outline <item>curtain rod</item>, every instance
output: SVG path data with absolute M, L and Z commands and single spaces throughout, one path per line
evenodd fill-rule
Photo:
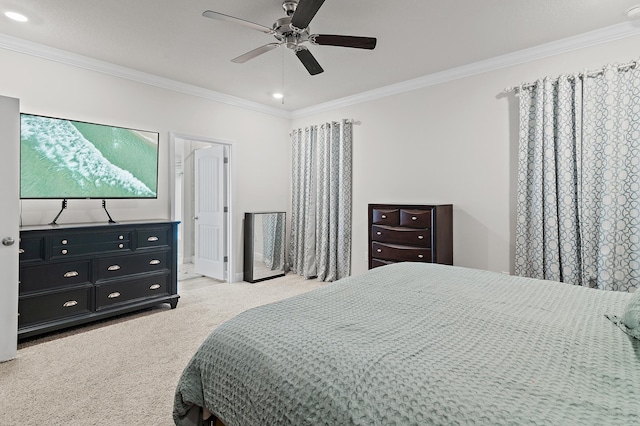
M 604 73 L 605 67 L 595 71 L 585 71 L 576 75 L 571 75 L 567 78 L 571 79 L 576 78 L 591 77 L 595 77 L 600 75 Z M 537 84 L 535 83 L 523 83 L 518 86 L 512 87 L 506 87 L 503 91 L 507 93 L 514 92 L 518 93 L 521 89 L 527 89 L 535 86 Z M 618 72 L 626 71 L 635 68 L 638 64 L 638 60 L 627 63 L 618 66 Z

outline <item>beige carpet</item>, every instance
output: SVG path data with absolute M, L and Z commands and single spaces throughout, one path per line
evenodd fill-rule
M 24 425 L 104 425 L 151 426 L 172 425 L 172 408 L 175 386 L 184 367 L 204 339 L 216 326 L 244 310 L 306 292 L 324 285 L 314 280 L 307 281 L 295 275 L 288 275 L 281 278 L 255 283 L 220 283 L 203 278 L 179 282 L 180 299 L 177 309 L 171 310 L 168 305 L 115 319 L 23 342 L 19 346 L 17 359 L 0 364 L 0 426 Z

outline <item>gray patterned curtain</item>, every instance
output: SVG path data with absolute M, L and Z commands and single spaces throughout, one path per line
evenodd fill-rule
M 290 261 L 292 271 L 307 278 L 317 277 L 323 281 L 334 281 L 350 275 L 351 265 L 351 184 L 352 162 L 352 124 L 344 119 L 341 123 L 326 123 L 322 125 L 292 131 L 292 216 L 291 220 Z
M 285 232 L 285 213 L 268 213 L 262 215 L 263 239 L 263 261 L 265 266 L 273 270 L 283 270 L 285 261 L 284 256 Z
M 565 76 L 555 79 L 548 78 L 520 88 L 520 135 L 516 234 L 516 274 L 609 290 L 627 291 L 640 285 L 640 72 L 635 62 L 624 66 L 612 64 L 597 73 Z

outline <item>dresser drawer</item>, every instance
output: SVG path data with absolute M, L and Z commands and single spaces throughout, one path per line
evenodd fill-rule
M 378 243 L 376 242 L 372 242 L 372 257 L 377 259 L 397 261 L 424 262 L 431 262 L 431 250 L 427 248 L 419 248 L 399 245 Z
M 52 237 L 52 247 L 88 245 L 98 245 L 102 243 L 117 243 L 131 240 L 129 231 L 125 232 L 119 231 L 115 232 L 75 233 L 60 233 Z
M 142 229 L 137 231 L 137 235 L 136 240 L 138 248 L 157 247 L 162 246 L 167 246 L 169 242 L 170 238 L 170 234 L 171 228 L 167 227 L 159 227 L 157 228 L 148 228 Z
M 19 313 L 18 322 L 20 327 L 35 323 L 46 321 L 50 321 L 77 315 L 86 314 L 90 312 L 90 303 L 93 288 L 89 286 L 88 287 L 49 293 L 45 295 L 24 297 L 19 299 Z
M 136 280 L 124 280 L 96 286 L 96 306 L 97 310 L 103 309 L 122 304 L 132 302 L 138 299 L 147 299 L 169 295 L 169 274 L 161 274 Z
M 377 224 L 395 226 L 399 224 L 399 209 L 373 209 L 372 214 L 372 223 Z
M 428 229 L 416 229 L 398 228 L 381 225 L 372 225 L 372 240 L 380 242 L 402 244 L 429 248 L 431 243 L 431 231 Z
M 44 260 L 44 237 L 36 237 L 32 238 L 28 237 L 21 237 L 19 245 L 19 261 L 21 262 L 25 261 L 40 260 Z
M 395 263 L 397 263 L 393 261 L 389 261 L 377 259 L 373 258 L 372 261 L 371 267 L 373 268 L 387 265 Z
M 95 244 L 91 244 L 67 246 L 53 246 L 51 254 L 51 259 L 58 259 L 75 256 L 84 256 L 97 253 L 109 252 L 128 251 L 130 250 L 130 241 L 126 240 L 115 242 L 106 242 Z
M 431 210 L 408 210 L 400 209 L 400 226 L 406 227 L 417 228 L 431 228 Z
M 77 262 L 53 263 L 45 265 L 22 267 L 19 272 L 19 280 L 20 282 L 19 291 L 21 295 L 26 293 L 43 291 L 61 287 L 76 286 L 85 283 L 89 284 L 90 261 L 75 261 Z
M 159 271 L 165 269 L 170 269 L 167 259 L 168 255 L 168 251 L 154 251 L 156 252 L 137 255 L 122 256 L 103 258 L 97 260 L 98 267 L 97 274 L 97 279 L 108 279 L 133 274 Z

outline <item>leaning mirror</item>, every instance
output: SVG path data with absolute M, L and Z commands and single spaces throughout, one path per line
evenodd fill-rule
M 244 281 L 253 283 L 286 275 L 284 268 L 285 262 L 285 228 L 286 212 L 261 212 L 259 213 L 245 213 L 244 224 Z

